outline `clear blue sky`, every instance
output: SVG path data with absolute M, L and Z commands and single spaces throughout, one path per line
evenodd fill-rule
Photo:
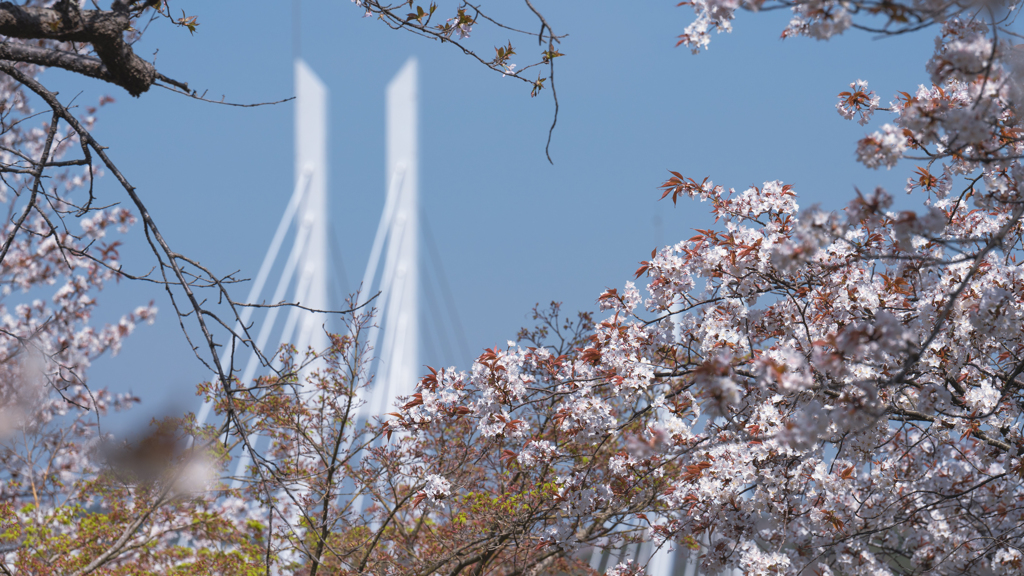
M 858 78 L 867 79 L 886 104 L 898 90 L 911 91 L 929 78 L 924 70 L 935 30 L 883 40 L 852 31 L 829 42 L 779 38 L 788 14 L 740 14 L 733 33 L 714 36 L 710 50 L 697 56 L 673 44 L 693 15 L 675 2 L 535 2 L 558 33 L 566 34 L 556 72 L 561 109 L 548 164 L 543 150 L 553 106 L 549 93 L 531 99 L 526 85 L 484 69 L 454 48 L 385 28 L 347 0 L 302 0 L 301 54 L 330 88 L 330 202 L 350 286 L 362 275 L 384 199 L 383 87 L 409 55 L 420 61 L 421 206 L 436 239 L 472 353 L 514 338 L 535 302 L 564 301 L 566 310 L 591 309 L 604 287 L 621 287 L 653 247 L 691 237 L 693 228 L 712 226 L 707 204 L 658 202 L 657 187 L 670 169 L 739 189 L 776 178 L 795 185 L 802 206 L 842 207 L 855 192 L 883 185 L 899 193 L 913 163 L 887 173 L 868 170 L 854 163 L 856 140 L 874 129 L 843 120 L 835 111 L 836 94 Z M 51 71 L 45 79 L 86 105 L 107 92 L 118 101 L 102 110 L 95 134 L 139 191 L 174 248 L 219 271 L 253 278 L 293 186 L 292 104 L 242 109 L 197 102 L 157 88 L 135 100 L 117 88 Z M 157 66 L 167 75 L 235 103 L 277 100 L 292 95 L 293 28 L 291 3 L 221 0 L 215 3 L 175 0 L 173 10 L 199 15 L 196 35 L 161 23 L 135 48 L 146 57 L 158 49 Z M 103 320 L 153 298 L 161 309 L 156 326 L 140 326 L 119 357 L 98 362 L 91 373 L 93 385 L 133 391 L 144 399 L 133 420 L 197 407 L 193 385 L 210 376 L 190 354 L 163 293 L 150 285 L 124 283 L 100 295 Z M 486 56 L 510 37 L 479 24 L 469 44 Z M 533 31 L 536 22 L 517 2 L 502 0 L 498 14 Z M 138 234 L 133 234 L 124 259 L 138 271 L 149 266 Z M 522 67 L 541 51 L 533 40 L 511 37 L 523 57 L 512 58 Z M 432 359 L 424 347 L 422 363 L 469 365 L 461 354 Z M 112 178 L 102 180 L 106 201 L 123 199 Z

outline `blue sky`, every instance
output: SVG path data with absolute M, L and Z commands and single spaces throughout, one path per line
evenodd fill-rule
M 420 192 L 422 212 L 435 237 L 472 354 L 514 338 L 535 303 L 559 300 L 567 310 L 590 309 L 605 287 L 621 287 L 654 247 L 692 237 L 692 229 L 714 225 L 706 204 L 659 202 L 657 187 L 670 169 L 738 189 L 776 179 L 795 185 L 801 205 L 840 209 L 855 192 L 881 185 L 899 193 L 914 163 L 887 172 L 867 170 L 854 162 L 856 141 L 884 119 L 865 127 L 843 120 L 835 111 L 836 94 L 861 77 L 887 102 L 900 90 L 911 91 L 929 78 L 924 70 L 935 30 L 888 39 L 852 31 L 829 42 L 778 38 L 789 17 L 784 13 L 740 14 L 732 34 L 715 35 L 709 51 L 696 55 L 673 45 L 693 14 L 673 1 L 572 3 L 541 0 L 534 2 L 564 39 L 556 73 L 561 109 L 551 148 L 553 166 L 543 153 L 554 104 L 547 93 L 531 99 L 527 85 L 487 70 L 452 47 L 387 29 L 346 0 L 302 0 L 301 55 L 330 88 L 330 210 L 351 289 L 364 268 L 384 199 L 384 86 L 407 58 L 414 55 L 420 64 Z M 136 100 L 118 89 L 51 70 L 43 79 L 86 105 L 106 93 L 118 101 L 102 109 L 95 135 L 141 194 L 173 247 L 218 271 L 253 278 L 293 186 L 292 104 L 242 109 L 203 103 L 156 88 Z M 135 49 L 147 57 L 155 52 L 162 73 L 218 98 L 241 103 L 278 100 L 292 95 L 293 28 L 291 3 L 221 0 L 215 3 L 175 0 L 172 9 L 199 16 L 196 34 L 158 23 Z M 92 385 L 133 392 L 144 399 L 131 421 L 198 407 L 193 386 L 210 375 L 191 355 L 165 297 L 156 287 L 128 282 L 100 294 L 103 320 L 153 298 L 161 309 L 156 326 L 141 326 L 118 357 L 99 360 L 91 373 Z M 468 44 L 486 56 L 510 38 L 522 55 L 512 59 L 523 67 L 541 52 L 534 40 L 512 37 L 480 24 Z M 123 260 L 140 271 L 152 266 L 137 234 L 131 234 Z M 532 31 L 535 20 L 519 3 L 505 1 L 497 14 Z M 422 351 L 423 364 L 468 366 L 469 357 L 435 349 Z M 112 178 L 104 178 L 100 190 L 107 201 L 123 200 Z

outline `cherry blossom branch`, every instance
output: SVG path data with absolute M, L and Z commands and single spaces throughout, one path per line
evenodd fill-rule
M 209 312 L 201 306 L 184 271 L 177 262 L 181 260 L 196 264 L 172 250 L 164 239 L 145 205 L 127 180 L 106 154 L 105 150 L 74 116 L 57 100 L 56 96 L 31 77 L 25 74 L 12 65 L 0 62 L 0 70 L 40 96 L 55 113 L 72 127 L 83 141 L 89 145 L 122 186 L 139 212 L 144 224 L 144 230 L 164 275 L 164 285 L 178 314 L 179 322 L 184 330 L 183 319 L 185 315 L 179 308 L 170 286 L 176 286 L 182 289 L 198 324 L 213 364 L 214 371 L 227 399 L 226 426 L 233 422 L 246 451 L 256 458 L 258 452 L 250 443 L 244 424 L 237 414 L 234 406 L 228 373 L 222 366 L 214 339 L 205 319 Z M 166 278 L 165 269 L 169 267 L 176 281 L 172 283 Z M 223 286 L 214 278 L 213 282 L 223 292 Z M 166 256 L 166 263 L 161 255 Z
M 22 228 L 29 213 L 36 209 L 35 203 L 38 195 L 43 172 L 49 157 L 54 136 L 56 132 L 59 120 L 59 116 L 55 113 L 51 121 L 40 160 L 32 171 L 34 178 L 30 197 L 21 215 L 14 224 L 0 251 L 0 264 L 2 264 L 17 234 Z
M 558 42 L 558 37 L 553 30 L 544 17 L 532 4 L 529 0 L 524 0 L 529 8 L 537 17 L 541 22 L 541 28 L 538 34 L 538 44 L 542 44 L 544 39 L 544 32 L 546 28 L 548 32 L 548 48 L 545 59 L 549 65 L 549 79 L 555 107 L 552 123 L 550 127 L 545 150 L 549 163 L 553 164 L 550 154 L 550 145 L 553 132 L 557 123 L 559 106 L 554 78 L 554 59 L 557 52 L 554 48 L 554 42 Z
M 508 60 L 515 52 L 511 43 L 505 48 L 496 48 L 496 57 L 492 60 L 486 60 L 462 42 L 469 35 L 478 18 L 465 15 L 466 7 L 472 8 L 478 17 L 482 17 L 503 29 L 531 36 L 535 34 L 502 24 L 483 14 L 478 6 L 463 0 L 455 18 L 450 19 L 444 24 L 431 26 L 430 22 L 436 8 L 433 3 L 428 10 L 417 6 L 416 12 L 403 16 L 397 10 L 411 9 L 415 2 L 404 2 L 393 5 L 383 4 L 377 0 L 359 0 L 356 4 L 366 10 L 366 16 L 374 14 L 389 27 L 395 30 L 403 29 L 423 37 L 451 44 L 484 66 L 505 76 L 511 76 L 529 84 L 531 88 L 531 96 L 535 96 L 544 88 L 545 82 L 549 81 L 555 108 L 545 148 L 547 159 L 553 164 L 550 154 L 550 145 L 559 110 L 559 105 L 554 80 L 554 59 L 563 55 L 554 48 L 565 35 L 557 36 L 542 14 L 527 0 L 526 5 L 541 22 L 540 31 L 536 34 L 539 46 L 547 42 L 547 50 L 543 52 L 541 61 L 524 67 L 517 72 Z M 549 70 L 549 77 L 532 80 L 519 75 L 524 70 L 547 63 Z
M 174 486 L 173 482 L 168 482 L 152 505 L 148 507 L 123 529 L 118 539 L 114 542 L 82 569 L 76 571 L 72 576 L 85 576 L 95 571 L 121 553 L 143 524 L 150 518 L 154 511 L 163 505 Z

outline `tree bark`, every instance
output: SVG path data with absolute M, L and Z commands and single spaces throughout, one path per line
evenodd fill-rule
M 124 33 L 130 26 L 131 14 L 127 6 L 115 1 L 110 10 L 80 10 L 75 2 L 64 0 L 49 8 L 19 6 L 10 2 L 0 2 L 0 35 L 12 39 L 87 43 L 91 45 L 98 58 L 55 49 L 7 41 L 0 44 L 0 58 L 16 62 L 24 62 L 59 68 L 103 80 L 122 87 L 133 96 L 138 96 L 147 91 L 160 76 L 153 65 L 136 55 L 124 38 Z

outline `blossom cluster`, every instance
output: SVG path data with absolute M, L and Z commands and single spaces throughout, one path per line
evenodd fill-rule
M 699 552 L 703 570 L 738 569 L 751 574 L 1024 574 L 1020 545 L 1024 520 L 1024 387 L 1024 278 L 1022 141 L 1016 112 L 1020 99 L 1017 52 L 968 15 L 931 13 L 943 23 L 928 69 L 934 85 L 900 93 L 886 109 L 861 79 L 839 97 L 838 113 L 866 125 L 882 110 L 892 118 L 857 146 L 857 158 L 868 167 L 893 167 L 916 154 L 925 160 L 906 188 L 924 204 L 921 210 L 894 211 L 891 196 L 883 189 L 853 199 L 843 214 L 799 209 L 795 188 L 776 181 L 738 191 L 675 173 L 663 184 L 664 198 L 708 201 L 718 227 L 653 252 L 636 273 L 644 288 L 629 283 L 598 296 L 605 317 L 571 351 L 516 343 L 485 352 L 466 373 L 448 369 L 420 384 L 424 402 L 406 404 L 391 422 L 418 439 L 458 420 L 480 444 L 480 458 L 492 451 L 515 472 L 521 486 L 553 485 L 550 501 L 558 512 L 529 516 L 533 529 L 547 534 L 547 546 L 571 553 L 593 548 L 614 550 L 638 540 Z M 824 39 L 851 26 L 849 3 L 799 2 L 791 31 Z M 708 30 L 729 30 L 734 11 L 752 3 L 692 2 L 699 15 L 682 39 L 695 50 L 706 47 Z M 463 483 L 457 469 L 447 469 L 452 491 L 442 504 L 456 514 Z M 633 573 L 634 568 L 621 564 L 612 571 Z

